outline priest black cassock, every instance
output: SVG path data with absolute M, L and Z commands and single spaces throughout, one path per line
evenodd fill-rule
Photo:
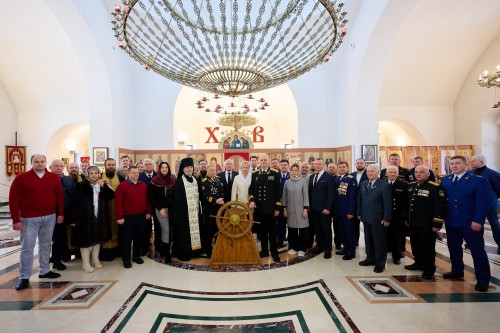
M 199 188 L 197 180 L 193 175 L 193 169 L 194 163 L 192 158 L 184 158 L 181 162 L 178 176 L 173 188 L 172 195 L 171 215 L 173 228 L 173 255 L 182 261 L 187 261 L 191 259 L 194 251 L 201 249 L 201 245 L 200 228 L 199 224 L 200 220 L 200 213 Z

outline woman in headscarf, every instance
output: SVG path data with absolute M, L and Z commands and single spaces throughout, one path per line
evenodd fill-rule
M 301 177 L 298 164 L 293 164 L 291 168 L 291 177 L 285 181 L 281 201 L 284 211 L 283 210 L 284 215 L 287 219 L 288 231 L 289 249 L 288 254 L 295 254 L 298 252 L 298 257 L 303 257 L 307 248 L 307 229 L 309 225 L 307 209 L 309 207 L 308 188 L 307 181 Z
M 101 244 L 107 241 L 111 238 L 111 222 L 109 213 L 108 202 L 114 198 L 114 190 L 103 180 L 99 178 L 99 168 L 92 166 L 87 169 L 88 177 L 81 182 L 76 184 L 69 201 L 68 218 L 68 224 L 73 228 L 71 242 L 73 246 L 80 249 L 83 264 L 82 269 L 86 272 L 91 273 L 95 268 L 99 269 L 103 267 L 99 260 L 99 253 Z M 92 264 L 90 258 L 92 252 Z
M 166 162 L 161 162 L 158 166 L 157 175 L 152 178 L 149 187 L 149 191 L 150 199 L 155 210 L 155 216 L 159 223 L 161 230 L 161 246 L 159 250 L 160 254 L 160 262 L 169 263 L 171 262 L 170 249 L 171 236 L 172 236 L 169 218 L 169 210 L 171 202 L 172 189 L 176 180 L 171 173 L 170 165 Z
M 239 174 L 235 178 L 233 183 L 231 197 L 231 202 L 236 200 L 248 204 L 248 189 L 251 182 L 252 174 L 250 171 L 250 163 L 244 160 L 240 165 L 240 169 Z

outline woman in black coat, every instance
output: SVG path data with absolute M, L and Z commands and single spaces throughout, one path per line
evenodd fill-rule
M 157 176 L 153 177 L 149 186 L 149 194 L 152 205 L 155 210 L 155 217 L 158 221 L 161 228 L 161 243 L 160 254 L 164 259 L 164 263 L 171 263 L 170 248 L 170 241 L 172 237 L 171 230 L 171 224 L 169 218 L 169 211 L 171 203 L 171 198 L 172 188 L 175 182 L 175 177 L 171 174 L 170 165 L 166 162 L 161 162 L 158 166 L 158 172 Z
M 80 248 L 83 263 L 82 268 L 84 271 L 89 273 L 94 271 L 90 261 L 90 253 L 92 248 L 92 263 L 95 268 L 102 268 L 99 258 L 100 245 L 111 238 L 111 220 L 109 214 L 108 202 L 114 198 L 114 190 L 99 177 L 99 168 L 92 166 L 87 169 L 88 177 L 83 181 L 76 184 L 69 201 L 68 216 L 68 224 L 73 228 L 71 242 L 74 247 Z

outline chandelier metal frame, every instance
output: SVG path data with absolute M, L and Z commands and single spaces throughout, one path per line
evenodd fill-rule
M 498 65 L 495 70 L 494 72 L 490 73 L 488 71 L 484 71 L 483 73 L 479 75 L 478 84 L 479 86 L 488 88 L 493 87 L 500 87 L 500 65 Z
M 346 33 L 343 4 L 328 0 L 258 0 L 121 0 L 125 7 L 116 4 L 113 14 L 113 28 L 120 47 L 146 68 L 181 84 L 217 94 L 246 94 L 263 90 L 282 84 L 303 74 L 320 64 L 329 60 L 330 56 L 339 48 Z

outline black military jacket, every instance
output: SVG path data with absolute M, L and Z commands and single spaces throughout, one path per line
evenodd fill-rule
M 410 205 L 409 210 L 409 221 L 410 225 L 422 227 L 432 227 L 441 228 L 445 219 L 447 206 L 447 201 L 445 192 L 442 186 L 432 181 L 427 180 L 420 183 L 418 182 L 413 182 L 409 184 L 408 193 Z
M 260 169 L 253 173 L 251 183 L 249 189 L 249 201 L 256 203 L 255 213 L 266 214 L 272 214 L 275 210 L 279 210 L 281 205 L 280 177 L 279 170 L 272 168 L 268 168 L 266 172 Z

